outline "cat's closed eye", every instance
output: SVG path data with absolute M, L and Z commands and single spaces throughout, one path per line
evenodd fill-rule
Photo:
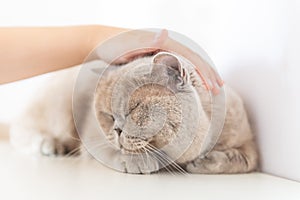
M 98 113 L 104 116 L 104 117 L 114 122 L 115 120 L 115 118 L 110 114 L 106 112 L 101 111 Z
M 134 110 L 141 104 L 140 102 L 136 102 L 132 105 L 131 105 L 129 110 L 127 114 L 126 112 L 126 116 L 125 114 L 126 117 Z

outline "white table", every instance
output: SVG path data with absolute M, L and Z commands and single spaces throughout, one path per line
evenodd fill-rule
M 225 200 L 268 199 L 277 200 L 288 199 L 300 199 L 300 183 L 260 173 L 236 175 L 190 175 L 184 176 L 180 175 L 174 176 L 165 173 L 149 175 L 136 175 L 124 174 L 116 172 L 103 166 L 95 160 L 81 160 L 77 158 L 46 158 L 48 157 L 37 158 L 21 155 L 14 151 L 7 141 L 2 141 L 0 144 L 0 199 L 7 200 L 9 199 L 36 200 L 71 200 L 84 199 L 88 200 L 99 199 L 165 199 L 210 199 Z

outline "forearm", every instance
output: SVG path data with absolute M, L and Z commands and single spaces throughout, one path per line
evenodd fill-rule
M 31 28 L 0 28 L 0 84 L 30 77 L 40 74 L 61 69 L 82 63 L 85 58 L 96 45 L 112 36 L 121 32 L 126 31 L 126 29 L 102 26 L 75 26 L 73 27 Z

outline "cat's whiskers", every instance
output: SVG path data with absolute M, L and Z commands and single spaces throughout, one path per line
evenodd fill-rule
M 145 149 L 144 145 L 142 148 L 146 156 L 147 162 L 147 166 L 149 166 L 149 164 L 150 158 L 148 154 L 147 149 Z
M 78 156 L 73 156 L 80 151 L 81 147 L 79 146 L 75 148 L 65 155 L 58 157 L 58 160 L 63 161 L 68 160 L 68 163 L 70 160 L 72 165 L 77 163 L 81 161 L 80 156 L 79 158 L 79 153 Z
M 84 144 L 88 145 L 96 143 L 96 144 L 100 142 L 104 144 L 105 143 L 109 144 L 114 142 L 113 141 L 114 138 L 109 138 L 107 137 L 103 138 L 99 136 L 91 136 L 93 137 L 89 137 L 87 141 L 87 139 L 83 139 L 84 143 Z
M 153 157 L 156 161 L 166 167 L 163 168 L 166 169 L 168 173 L 169 173 L 174 176 L 175 176 L 175 172 L 174 174 L 173 172 L 170 168 L 169 170 L 168 162 L 167 164 L 166 161 L 157 156 L 156 155 L 155 153 L 150 150 L 146 148 L 145 149 L 146 153 L 147 151 L 147 155 L 149 152 L 149 156 Z
M 104 142 L 101 140 L 87 140 L 89 141 L 84 141 L 84 144 L 87 145 L 101 144 L 104 144 L 109 142 Z
M 74 137 L 70 135 L 68 137 L 73 140 L 80 142 L 82 141 L 78 138 Z
M 148 148 L 154 152 L 162 159 L 164 159 L 170 166 L 174 167 L 175 170 L 181 174 L 185 175 L 188 174 L 183 168 L 176 163 L 170 158 L 169 157 L 169 156 L 163 153 L 158 149 L 154 146 L 150 144 L 146 147 Z
M 138 152 L 138 156 L 140 156 L 143 162 L 144 166 L 148 167 L 150 165 L 146 165 L 144 158 L 142 154 L 144 152 L 141 152 L 141 149 L 137 146 L 139 145 L 137 145 L 134 143 L 133 143 L 136 148 Z M 142 146 L 142 148 L 143 148 L 143 147 Z
M 167 162 L 166 163 L 165 159 L 164 159 L 159 156 L 154 152 L 152 150 L 148 150 L 151 154 L 153 157 L 154 158 L 160 163 L 163 164 L 161 165 L 165 167 L 163 168 L 167 170 L 167 173 L 168 171 L 171 175 L 175 175 L 175 174 L 172 169 L 169 165 L 171 164 Z
M 87 150 L 91 155 L 91 152 L 93 152 L 92 156 L 94 154 L 98 155 L 100 151 L 101 154 L 100 150 L 102 150 L 102 149 L 110 147 L 110 146 L 112 146 L 107 143 L 99 143 L 101 144 L 97 144 L 93 146 L 91 146 L 89 145 L 87 149 Z M 94 152 L 95 149 L 97 152 Z
M 77 152 L 78 154 L 81 148 L 81 146 L 79 146 L 75 148 L 66 154 L 65 153 L 64 158 L 68 158 L 73 157 L 78 155 Z

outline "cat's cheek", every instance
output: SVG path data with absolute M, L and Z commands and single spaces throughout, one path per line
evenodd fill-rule
M 119 150 L 121 149 L 121 146 L 119 141 L 119 137 L 117 133 L 113 130 L 113 131 L 110 132 L 110 134 L 106 135 L 106 138 L 107 140 L 114 149 Z

